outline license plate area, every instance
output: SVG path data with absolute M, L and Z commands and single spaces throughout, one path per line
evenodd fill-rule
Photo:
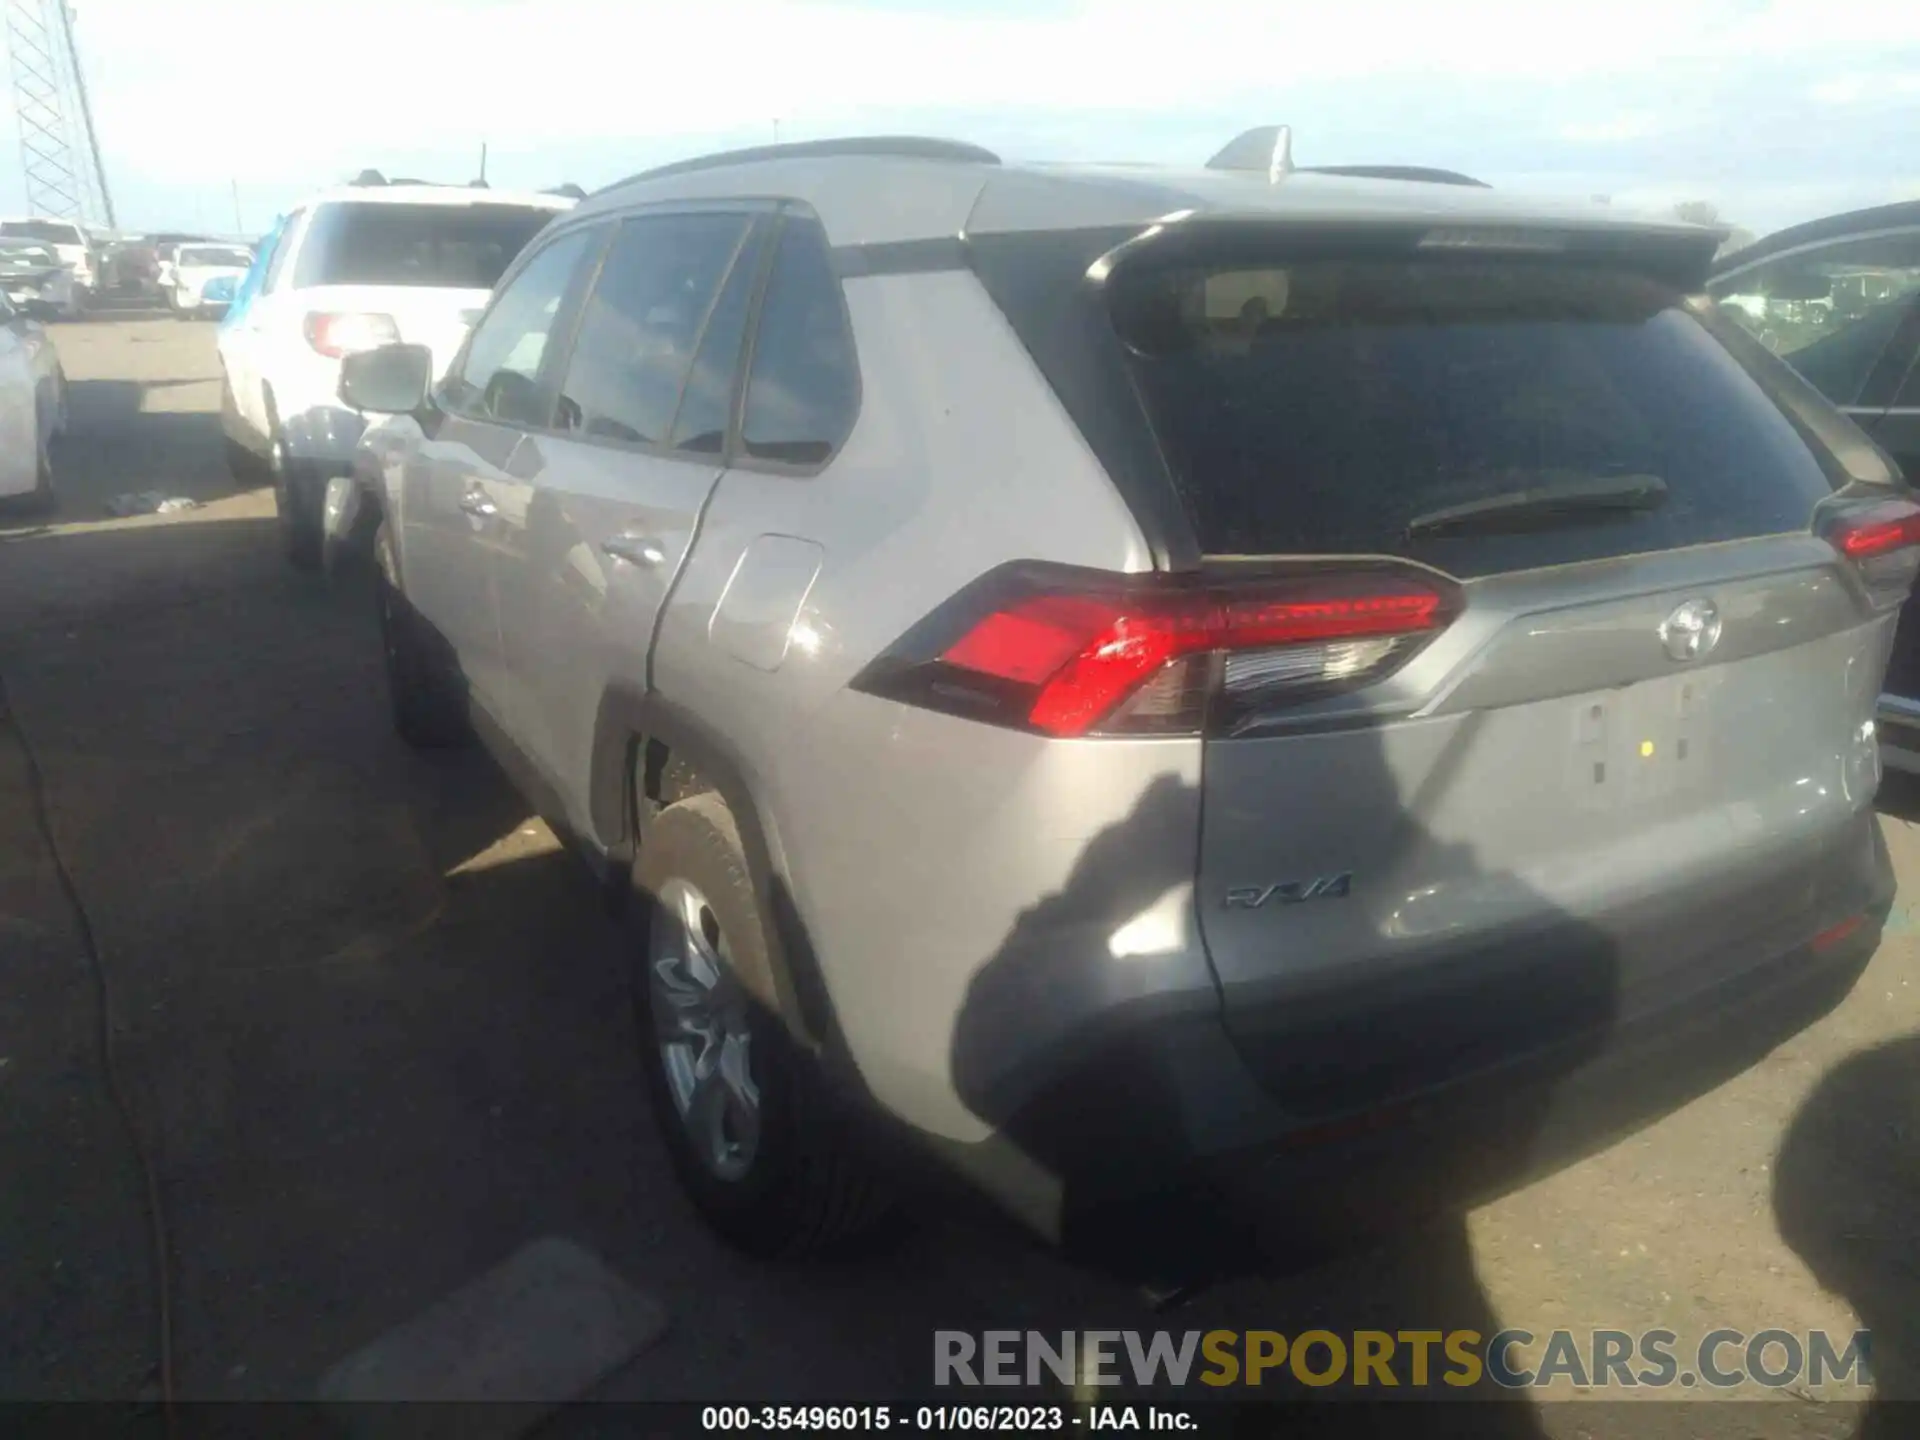
M 1658 678 L 1576 698 L 1570 702 L 1567 721 L 1571 737 L 1565 783 L 1575 807 L 1586 812 L 1644 811 L 1710 788 L 1717 757 L 1714 728 L 1720 677 L 1712 670 Z

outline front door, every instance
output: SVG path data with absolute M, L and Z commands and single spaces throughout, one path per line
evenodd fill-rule
M 401 528 L 403 581 L 411 602 L 454 649 L 472 697 L 498 719 L 504 719 L 502 663 L 497 596 L 497 559 L 502 536 L 511 519 L 516 498 L 507 492 L 508 469 L 527 429 L 545 424 L 552 395 L 540 382 L 547 345 L 569 297 L 599 245 L 600 231 L 581 229 L 561 235 L 530 256 L 504 284 L 442 388 L 424 440 L 408 462 L 402 482 Z

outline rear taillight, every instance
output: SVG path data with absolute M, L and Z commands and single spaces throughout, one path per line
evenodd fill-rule
M 1249 579 L 1120 576 L 1026 563 L 1001 569 L 977 582 L 908 634 L 856 679 L 854 688 L 955 714 L 1056 736 L 1193 734 L 1226 730 L 1246 717 L 1377 681 L 1397 669 L 1449 622 L 1456 609 L 1454 592 L 1435 576 L 1398 569 L 1322 570 Z
M 1903 604 L 1920 574 L 1920 507 L 1902 498 L 1861 506 L 1851 506 L 1833 511 L 1821 526 L 1823 535 L 1841 554 L 1853 562 L 1872 601 L 1883 610 Z
M 349 312 L 312 312 L 305 317 L 304 330 L 306 341 L 317 352 L 332 359 L 400 342 L 400 335 L 392 317 L 384 314 Z

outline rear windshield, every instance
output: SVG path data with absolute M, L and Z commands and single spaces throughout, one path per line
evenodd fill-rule
M 186 247 L 181 250 L 178 263 L 188 267 L 229 267 L 246 268 L 250 266 L 253 258 L 250 251 L 237 248 L 219 248 Z
M 1799 530 L 1833 484 L 1809 444 L 1671 289 L 1629 273 L 1516 260 L 1369 258 L 1153 269 L 1116 278 L 1111 309 L 1159 442 L 1186 500 L 1208 554 L 1396 554 L 1466 577 Z M 1504 496 L 1592 494 L 1637 497 L 1634 503 L 1505 505 Z M 1435 524 L 1436 512 L 1481 506 L 1475 521 Z
M 0 222 L 0 236 L 32 239 L 62 245 L 83 245 L 87 242 L 78 228 L 71 224 L 48 221 L 21 220 Z
M 489 204 L 467 205 L 340 203 L 319 207 L 300 249 L 294 286 L 362 285 L 490 289 L 521 250 L 553 217 L 553 212 L 530 207 Z

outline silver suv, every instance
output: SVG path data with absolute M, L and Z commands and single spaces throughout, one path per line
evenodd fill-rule
M 342 398 L 382 415 L 359 462 L 382 507 L 379 598 L 398 730 L 424 746 L 479 732 L 546 817 L 627 892 L 656 1109 L 684 1187 L 721 1232 L 755 1252 L 792 1253 L 850 1235 L 882 1210 L 861 1115 L 879 1115 L 1047 1237 L 1096 1250 L 1171 1193 L 1315 1200 L 1334 1219 L 1366 1210 L 1342 1192 L 1348 1154 L 1415 1154 L 1457 1114 L 1649 1066 L 1661 1037 L 1759 1036 L 1759 999 L 1799 995 L 1796 1026 L 1844 991 L 1877 944 L 1893 881 L 1875 819 L 1874 706 L 1897 612 L 1915 576 L 1920 519 L 1882 451 L 1699 295 L 1716 234 L 1513 198 L 1456 178 L 1258 170 L 1019 166 L 958 143 L 886 139 L 778 147 L 671 165 L 601 191 L 549 228 L 510 270 L 439 388 L 424 350 L 400 345 L 348 358 Z

